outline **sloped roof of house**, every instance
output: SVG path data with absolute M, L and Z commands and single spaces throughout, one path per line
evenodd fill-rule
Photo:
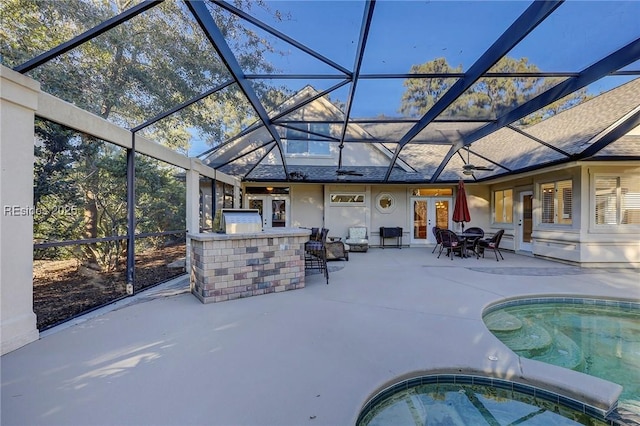
M 640 124 L 640 2 L 620 1 L 429 2 L 357 0 L 341 2 L 309 1 L 196 1 L 78 2 L 46 2 L 21 13 L 8 13 L 3 23 L 2 63 L 41 82 L 43 90 L 98 114 L 110 110 L 108 119 L 167 146 L 173 146 L 172 135 L 190 133 L 192 144 L 204 139 L 214 148 L 197 150 L 209 166 L 248 181 L 286 181 L 304 178 L 311 181 L 425 182 L 436 183 L 469 179 L 482 180 L 575 160 L 606 159 L 639 159 L 637 137 L 625 135 Z M 332 146 L 334 158 L 306 162 L 286 154 L 286 129 L 301 131 Z M 558 103 L 575 106 L 554 115 L 548 109 Z M 354 157 L 359 143 L 368 148 L 371 156 Z M 311 124 L 328 125 L 329 133 L 313 130 Z M 47 28 L 57 28 L 56 36 L 44 37 Z M 46 27 L 29 34 L 39 21 Z M 523 125 L 536 116 L 537 124 Z M 276 107 L 276 99 L 289 98 Z M 462 172 L 474 165 L 473 174 Z
M 529 170 L 579 159 L 640 159 L 640 136 L 610 134 L 620 118 L 640 113 L 640 77 L 533 125 L 504 127 L 477 140 L 450 159 L 441 172 L 438 181 L 444 182 L 469 177 L 463 173 L 463 164 L 468 163 L 494 169 L 473 172 L 476 180 Z M 262 156 L 254 151 L 251 162 L 236 154 L 249 151 L 264 142 L 257 143 L 255 137 L 261 135 L 270 141 L 266 132 L 257 130 L 244 137 L 232 141 L 223 149 L 213 151 L 205 160 L 225 173 L 243 176 L 248 181 L 273 181 L 302 180 L 312 182 L 383 182 L 389 168 L 382 166 L 349 166 L 353 174 L 337 175 L 335 166 L 290 164 L 291 176 L 285 175 L 281 164 L 267 164 L 268 155 Z M 409 168 L 393 167 L 387 182 L 429 182 L 452 146 L 480 127 L 478 123 L 436 122 L 404 147 L 399 157 Z M 406 123 L 384 123 L 371 121 L 354 125 L 360 129 L 364 143 L 379 143 L 387 148 L 390 154 L 406 131 Z M 292 97 L 293 104 L 302 98 L 311 97 L 320 93 L 309 87 Z M 340 110 L 322 97 L 315 101 L 340 116 Z M 231 151 L 237 160 L 222 164 L 231 158 L 226 154 Z M 271 141 L 263 151 L 275 148 L 275 142 Z M 580 155 L 586 150 L 592 150 L 591 155 Z

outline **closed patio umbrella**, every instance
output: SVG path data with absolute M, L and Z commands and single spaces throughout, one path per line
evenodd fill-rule
M 470 215 L 467 202 L 466 192 L 464 187 L 464 183 L 462 179 L 460 179 L 458 185 L 458 189 L 456 197 L 452 220 L 457 223 L 462 223 L 462 230 L 464 233 L 464 223 L 470 221 Z

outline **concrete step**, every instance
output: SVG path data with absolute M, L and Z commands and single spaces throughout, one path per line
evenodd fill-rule
M 484 320 L 490 331 L 506 345 L 520 356 L 575 370 L 583 366 L 585 361 L 581 348 L 569 337 L 556 329 L 533 322 L 524 322 L 520 319 L 506 312 L 496 311 L 486 316 Z

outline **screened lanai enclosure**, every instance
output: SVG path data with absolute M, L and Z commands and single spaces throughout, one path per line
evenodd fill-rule
M 1 64 L 39 82 L 43 91 L 129 131 L 132 140 L 128 148 L 74 129 L 72 125 L 37 116 L 35 123 L 34 224 L 34 296 L 40 327 L 46 327 L 91 308 L 184 273 L 186 195 L 186 169 L 166 158 L 155 158 L 137 151 L 136 136 L 142 136 L 184 157 L 201 160 L 205 167 L 243 182 L 290 182 L 394 184 L 412 182 L 428 186 L 466 182 L 484 182 L 575 161 L 608 160 L 636 161 L 640 159 L 638 138 L 623 137 L 640 122 L 640 2 L 636 1 L 261 1 L 7 0 L 2 2 Z M 211 210 L 240 206 L 232 184 L 203 177 L 213 189 Z M 372 164 L 353 154 L 365 143 L 387 154 L 385 161 Z M 605 95 L 616 93 L 616 107 L 608 105 Z

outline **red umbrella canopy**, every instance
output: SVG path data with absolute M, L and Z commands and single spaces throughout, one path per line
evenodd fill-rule
M 459 180 L 458 187 L 453 215 L 452 220 L 457 223 L 462 222 L 462 228 L 464 231 L 464 222 L 470 222 L 470 215 L 468 207 L 466 193 L 463 180 Z

